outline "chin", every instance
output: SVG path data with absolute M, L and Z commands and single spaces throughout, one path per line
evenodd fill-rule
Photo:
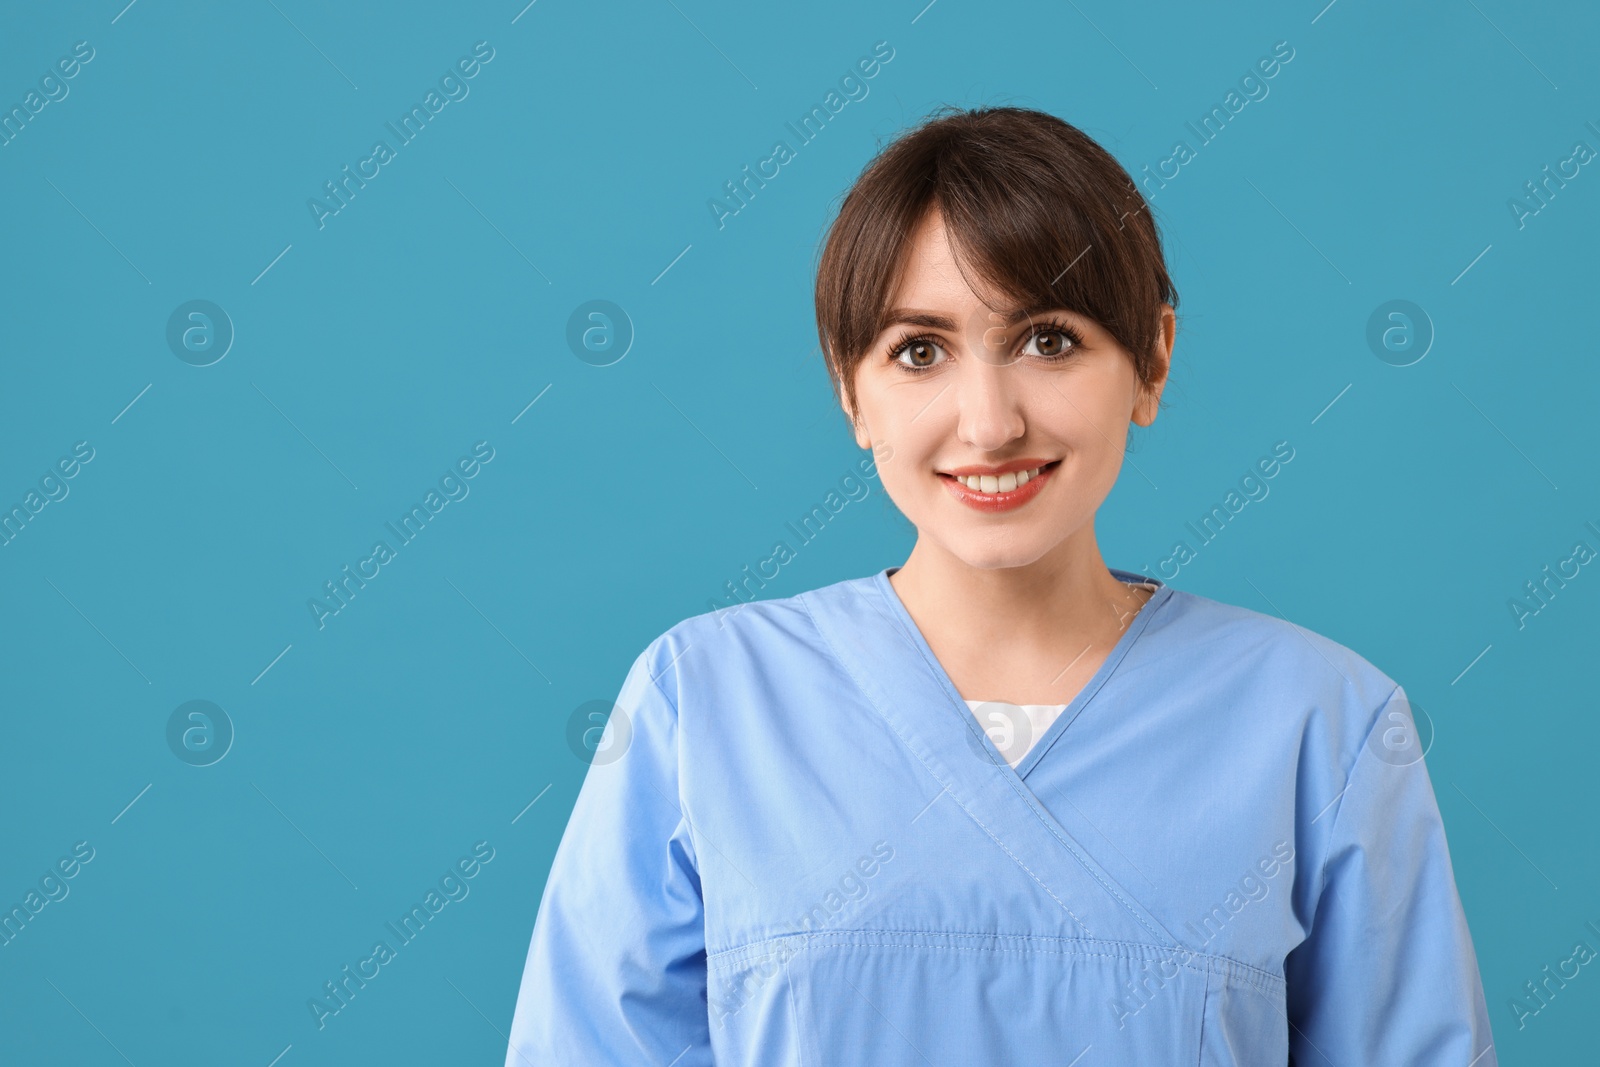
M 950 552 L 973 569 L 992 570 L 1016 568 L 1028 566 L 1043 558 L 1057 542 L 1043 543 L 1028 537 L 1021 543 L 1012 538 L 1001 544 L 976 538 L 964 543 L 946 544 Z

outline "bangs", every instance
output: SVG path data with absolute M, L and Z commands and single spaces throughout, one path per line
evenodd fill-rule
M 1020 109 L 1002 108 L 937 115 L 890 145 L 871 162 L 848 193 L 830 230 L 819 261 L 815 297 L 819 337 L 834 388 L 854 405 L 854 371 L 887 323 L 889 305 L 905 271 L 912 235 L 931 210 L 942 213 L 960 269 L 975 292 L 992 291 L 1018 307 L 1059 307 L 1087 316 L 1103 326 L 1131 355 L 1140 378 L 1148 382 L 1154 369 L 1160 304 L 1178 305 L 1164 262 L 1158 232 L 1147 203 L 1125 170 L 1089 136 L 1052 115 Z

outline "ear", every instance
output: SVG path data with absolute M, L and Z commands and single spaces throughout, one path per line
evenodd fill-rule
M 1161 306 L 1155 363 L 1149 384 L 1142 381 L 1137 383 L 1138 394 L 1133 408 L 1132 421 L 1138 425 L 1147 427 L 1153 423 L 1159 409 L 1159 401 L 1169 376 L 1171 355 L 1175 340 L 1176 324 L 1175 310 L 1164 302 Z

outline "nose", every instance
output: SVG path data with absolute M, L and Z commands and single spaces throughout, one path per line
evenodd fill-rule
M 958 438 L 978 451 L 999 452 L 1011 441 L 1022 436 L 1026 430 L 1021 394 L 1022 381 L 1009 362 L 970 357 L 953 387 L 957 390 Z

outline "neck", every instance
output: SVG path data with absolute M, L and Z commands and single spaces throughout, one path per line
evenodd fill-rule
M 1018 703 L 1054 703 L 1083 680 L 1075 672 L 1061 669 L 1088 650 L 1083 660 L 1097 662 L 1116 642 L 1150 594 L 1112 577 L 1100 553 L 1091 522 L 1037 561 L 1016 567 L 976 567 L 925 538 L 919 538 L 905 564 L 889 578 L 898 595 L 934 650 L 956 668 L 950 674 L 966 699 L 1008 699 Z M 967 693 L 963 678 L 986 690 Z M 992 691 L 1002 685 L 1010 697 Z

